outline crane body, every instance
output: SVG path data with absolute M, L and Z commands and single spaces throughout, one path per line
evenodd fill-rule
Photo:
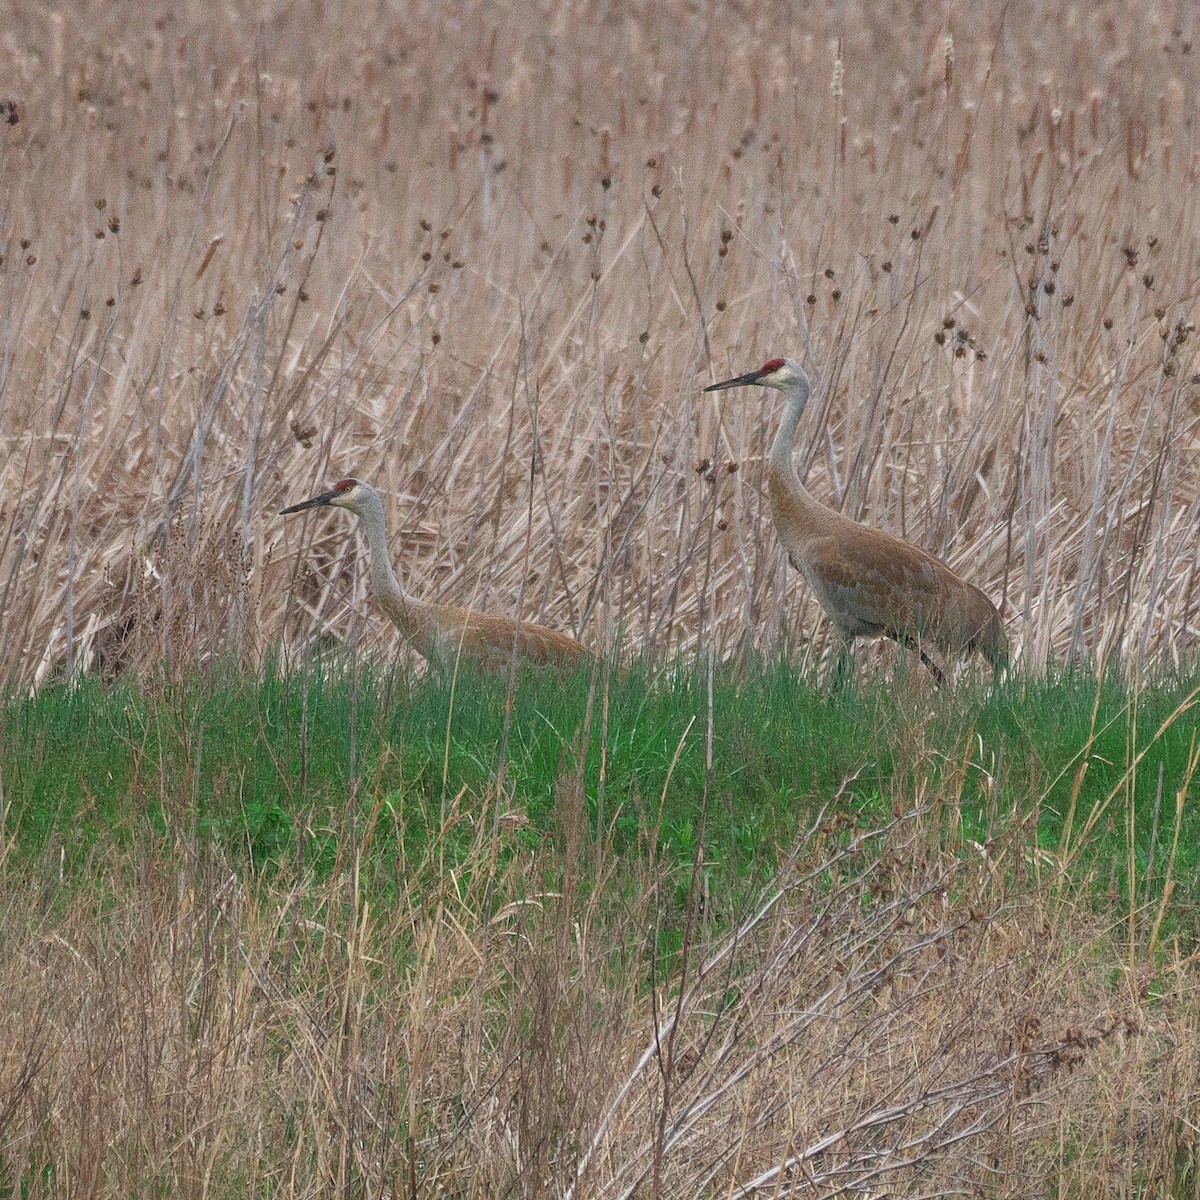
M 515 647 L 519 659 L 537 664 L 569 666 L 587 659 L 588 651 L 573 637 L 541 625 L 504 616 L 487 614 L 465 607 L 423 601 L 411 595 L 398 582 L 388 554 L 386 521 L 382 501 L 375 489 L 360 480 L 349 478 L 339 481 L 332 490 L 281 510 L 281 516 L 323 506 L 347 509 L 358 516 L 368 542 L 370 574 L 374 593 L 384 612 L 404 638 L 428 660 L 453 661 L 460 653 L 495 668 L 508 665 Z
M 978 649 L 998 674 L 1008 662 L 1008 640 L 998 610 L 981 590 L 958 576 L 936 557 L 896 536 L 855 522 L 818 501 L 800 482 L 792 457 L 796 433 L 810 393 L 809 379 L 799 364 L 787 358 L 773 358 L 756 371 L 707 386 L 707 392 L 754 384 L 782 391 L 787 399 L 784 414 L 769 455 L 768 490 L 773 522 L 790 561 L 803 575 L 842 639 L 837 664 L 838 679 L 850 670 L 852 641 L 859 636 L 885 636 L 918 653 L 940 685 L 944 674 L 921 647 L 931 643 L 948 656 L 969 655 Z

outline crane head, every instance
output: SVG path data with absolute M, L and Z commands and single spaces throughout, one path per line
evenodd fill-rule
M 801 382 L 807 386 L 807 377 L 800 364 L 788 358 L 776 357 L 767 361 L 758 369 L 730 379 L 709 385 L 702 390 L 706 392 L 718 391 L 740 386 L 757 385 L 787 391 L 794 385 Z
M 372 490 L 368 485 L 354 478 L 345 478 L 336 483 L 331 490 L 294 505 L 281 510 L 280 515 L 285 515 L 311 508 L 323 506 L 343 507 L 357 513 L 361 504 Z

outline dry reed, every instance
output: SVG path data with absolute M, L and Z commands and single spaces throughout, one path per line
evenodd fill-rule
M 1196 650 L 1200 416 L 1191 324 L 1198 271 L 1193 30 L 1169 6 L 1076 8 L 1031 2 L 964 6 L 949 19 L 863 8 L 852 17 L 773 4 L 598 10 L 586 5 L 408 6 L 394 14 L 351 2 L 332 27 L 294 9 L 177 5 L 149 20 L 128 4 L 60 11 L 10 4 L 4 30 L 11 61 L 0 152 L 7 193 L 0 223 L 0 677 L 15 683 L 98 662 L 107 669 L 242 654 L 321 629 L 360 636 L 351 614 L 370 611 L 343 521 L 280 522 L 276 509 L 349 472 L 371 479 L 390 498 L 397 559 L 419 593 L 526 613 L 606 646 L 617 633 L 651 653 L 823 645 L 821 614 L 779 554 L 762 497 L 762 455 L 773 420 L 769 398 L 700 399 L 702 384 L 778 352 L 803 355 L 818 382 L 802 450 L 811 487 L 854 516 L 890 528 L 945 556 L 998 601 L 1027 669 L 1055 656 L 1118 658 L 1135 669 L 1176 663 Z
M 1025 668 L 1063 657 L 1118 658 L 1134 671 L 1169 666 L 1196 653 L 1200 420 L 1193 320 L 1199 266 L 1194 19 L 1178 6 L 1012 2 L 905 11 L 863 4 L 798 12 L 793 4 L 476 5 L 322 6 L 81 4 L 58 11 L 12 0 L 2 30 L 8 67 L 0 128 L 0 680 L 12 687 L 80 669 L 177 668 L 328 636 L 387 643 L 344 521 L 281 522 L 275 512 L 347 473 L 369 478 L 390 499 L 399 567 L 421 595 L 525 613 L 604 647 L 620 635 L 654 655 L 824 646 L 816 603 L 784 567 L 759 486 L 773 414 L 761 397 L 700 398 L 702 384 L 782 352 L 803 356 L 818 383 L 802 447 L 809 484 L 837 506 L 939 552 L 998 600 Z M 326 881 L 240 876 L 181 825 L 160 857 L 97 856 L 96 887 L 61 897 L 51 863 L 1 864 L 5 908 L 0 953 L 0 1180 L 25 1194 L 588 1196 L 1042 1194 L 1123 1195 L 1178 1172 L 1198 1094 L 1194 963 L 1161 962 L 1152 986 L 1095 916 L 1051 888 L 1010 896 L 991 848 L 949 856 L 918 812 L 871 836 L 820 827 L 731 940 L 695 921 L 687 967 L 656 958 L 655 908 L 682 882 L 644 866 L 582 863 L 570 846 L 498 862 L 491 818 L 478 820 L 474 869 L 374 910 L 358 885 L 370 827 Z M 647 872 L 608 890 L 615 871 Z

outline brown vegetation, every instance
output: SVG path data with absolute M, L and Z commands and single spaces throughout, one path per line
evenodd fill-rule
M 602 649 L 620 633 L 652 654 L 814 647 L 828 636 L 814 598 L 788 570 L 766 510 L 764 457 L 774 419 L 760 398 L 701 398 L 701 386 L 776 353 L 803 358 L 816 383 L 798 462 L 817 496 L 940 555 L 1000 605 L 1019 666 L 1070 656 L 1117 656 L 1137 670 L 1194 656 L 1200 627 L 1200 397 L 1193 326 L 1200 243 L 1196 19 L 1186 6 L 996 2 L 954 6 L 760 3 L 224 4 L 43 6 L 11 0 L 0 31 L 6 62 L 0 120 L 0 683 L 25 685 L 78 669 L 177 668 L 332 636 L 392 643 L 369 603 L 365 567 L 342 521 L 283 522 L 277 510 L 350 474 L 372 480 L 401 526 L 392 553 L 414 594 L 538 620 Z M 477 841 L 466 871 L 398 857 L 407 892 L 378 904 L 361 882 L 390 811 L 343 813 L 338 867 L 323 881 L 233 867 L 195 831 L 185 795 L 160 841 L 104 846 L 67 889 L 51 857 L 22 859 L 0 838 L 0 1189 L 22 1195 L 613 1197 L 1128 1195 L 1193 1179 L 1200 1062 L 1194 964 L 1160 944 L 1130 946 L 1014 832 L 1011 843 L 946 848 L 951 804 L 905 794 L 888 828 L 857 832 L 831 809 L 744 918 L 657 859 L 581 848 L 577 795 L 564 783 L 559 842 L 534 853 L 500 827 L 505 795 L 463 798 L 448 816 Z M 682 923 L 685 952 L 663 954 L 657 926 Z
M 963 6 L 946 25 L 939 10 L 799 11 L 789 4 L 636 7 L 367 5 L 176 6 L 151 16 L 131 5 L 8 6 L 0 232 L 0 573 L 1 677 L 22 681 L 100 658 L 106 667 L 258 651 L 284 634 L 353 630 L 366 593 L 342 527 L 313 522 L 308 546 L 275 516 L 281 504 L 355 473 L 378 484 L 405 528 L 393 547 L 417 592 L 535 618 L 603 647 L 618 629 L 655 654 L 716 644 L 722 653 L 825 638 L 817 604 L 786 568 L 764 508 L 762 460 L 770 421 L 761 398 L 700 399 L 701 385 L 776 352 L 801 356 L 816 378 L 802 461 L 816 495 L 943 556 L 997 600 L 1024 665 L 1078 653 L 1169 664 L 1196 649 L 1200 415 L 1192 339 L 1197 266 L 1194 22 L 1175 6 L 1073 8 L 1038 2 Z
M 686 876 L 655 860 L 632 869 L 579 838 L 578 796 L 568 782 L 560 801 L 561 844 L 533 854 L 502 830 L 511 863 L 497 872 L 490 818 L 454 807 L 448 822 L 474 829 L 475 849 L 457 872 L 442 874 L 435 858 L 403 863 L 406 890 L 387 904 L 368 902 L 370 864 L 394 818 L 385 805 L 334 830 L 347 848 L 326 883 L 242 875 L 191 836 L 186 815 L 149 862 L 107 846 L 88 869 L 95 883 L 62 900 L 54 868 L 6 870 L 5 934 L 0 950 L 0 1178 L 24 1195 L 607 1197 L 658 1196 L 1122 1196 L 1185 1178 L 1200 1082 L 1194 983 L 1184 962 L 1133 975 L 1102 922 L 1048 886 L 1028 888 L 1040 867 L 1023 856 L 1024 834 L 963 855 L 935 850 L 945 811 L 914 812 L 868 834 L 839 817 L 820 821 L 801 838 L 787 867 L 723 936 L 707 922 L 726 901 L 693 889 L 685 951 L 665 958 L 656 942 L 662 920 L 677 925 Z

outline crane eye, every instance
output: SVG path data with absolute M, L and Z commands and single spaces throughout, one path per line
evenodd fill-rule
M 333 489 L 334 493 L 339 495 L 344 494 L 352 490 L 356 485 L 357 481 L 351 478 L 346 478 L 336 483 Z

